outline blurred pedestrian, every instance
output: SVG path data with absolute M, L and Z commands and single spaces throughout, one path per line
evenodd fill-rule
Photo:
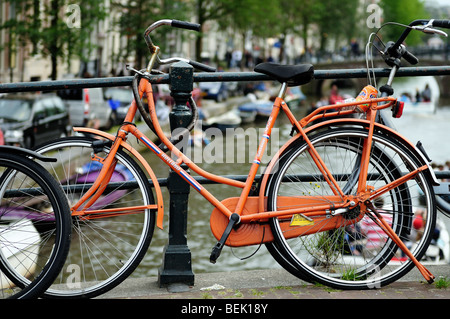
M 424 91 L 422 93 L 422 100 L 425 102 L 430 102 L 431 100 L 431 90 L 429 86 L 429 84 L 426 84 Z

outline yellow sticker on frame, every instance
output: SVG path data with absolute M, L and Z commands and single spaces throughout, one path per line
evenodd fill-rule
M 290 227 L 291 226 L 303 226 L 314 225 L 314 221 L 312 219 L 305 216 L 301 214 L 294 214 L 291 219 Z

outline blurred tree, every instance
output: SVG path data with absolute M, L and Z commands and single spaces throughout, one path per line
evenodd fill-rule
M 309 33 L 311 25 L 318 19 L 317 12 L 317 0 L 279 0 L 279 18 L 277 22 L 280 26 L 280 31 L 283 35 L 282 38 L 285 38 L 287 34 L 297 34 L 301 36 L 304 42 L 304 46 L 303 50 L 306 52 L 310 46 Z
M 386 0 L 381 0 L 379 4 L 383 10 L 383 18 L 384 22 L 396 22 L 406 24 L 408 24 L 414 20 L 419 19 L 427 19 L 429 15 L 426 11 L 422 0 L 398 0 L 394 1 Z M 390 40 L 395 41 L 400 35 L 404 31 L 404 27 L 388 26 L 383 29 L 383 34 L 386 40 Z M 420 32 L 411 32 L 407 39 L 406 38 L 407 45 L 414 45 L 419 44 L 422 40 L 423 34 Z
M 0 29 L 7 29 L 10 35 L 7 45 L 13 53 L 18 50 L 24 50 L 29 45 L 31 45 L 30 55 L 41 54 L 45 57 L 49 56 L 51 61 L 51 71 L 50 76 L 54 81 L 57 77 L 58 62 L 60 58 L 67 61 L 76 56 L 82 59 L 86 56 L 87 51 L 91 50 L 95 45 L 90 36 L 97 23 L 105 17 L 105 13 L 102 2 L 94 0 L 78 0 L 76 8 L 80 9 L 75 13 L 66 11 L 68 6 L 73 2 L 69 0 L 52 0 L 48 1 L 30 0 L 16 0 L 12 1 L 8 1 L 12 15 L 0 25 Z M 77 20 L 75 25 L 73 19 Z
M 244 52 L 248 34 L 248 31 L 252 31 L 253 36 L 266 38 L 280 35 L 279 30 L 278 9 L 279 11 L 278 1 L 268 0 L 228 0 L 226 4 L 226 10 L 227 14 L 216 19 L 222 29 L 230 28 L 240 35 L 242 41 L 240 49 Z M 244 64 L 244 59 L 242 59 L 240 67 L 243 68 Z
M 117 9 L 122 13 L 118 23 L 121 35 L 127 37 L 127 45 L 126 49 L 123 53 L 123 57 L 134 55 L 136 67 L 144 67 L 146 62 L 145 59 L 149 53 L 146 43 L 144 40 L 143 35 L 148 26 L 161 19 L 172 19 L 185 20 L 188 16 L 189 7 L 186 1 L 156 0 L 145 0 L 123 1 L 112 1 L 112 6 Z M 151 36 L 155 39 L 155 43 L 161 43 L 162 48 L 169 47 L 168 43 L 163 42 L 168 39 L 167 35 L 175 31 L 169 28 L 161 28 Z
M 199 23 L 202 27 L 202 32 L 197 34 L 196 43 L 196 60 L 199 61 L 201 60 L 201 53 L 203 50 L 202 41 L 203 33 L 203 28 L 204 24 L 208 21 L 215 21 L 221 19 L 230 15 L 232 6 L 233 0 L 192 0 L 193 8 L 193 12 L 197 19 L 196 23 Z
M 51 79 L 55 80 L 57 77 L 57 72 L 58 58 L 65 59 L 69 65 L 72 58 L 75 56 L 85 61 L 89 58 L 92 51 L 97 45 L 97 39 L 92 38 L 93 31 L 97 26 L 99 22 L 105 18 L 106 13 L 102 2 L 91 0 L 78 0 L 75 11 L 66 11 L 68 6 L 74 4 L 69 0 L 52 0 L 48 2 L 44 2 L 43 13 L 43 17 L 39 31 L 39 42 L 42 47 L 41 52 L 44 56 L 50 56 L 52 68 L 51 75 Z
M 40 24 L 39 7 L 39 0 L 17 0 L 9 3 L 9 19 L 5 20 L 0 26 L 0 30 L 5 29 L 8 35 L 6 42 L 0 44 L 0 49 L 2 50 L 6 48 L 8 49 L 10 64 L 11 75 L 10 76 L 12 82 L 12 71 L 15 63 L 14 58 L 18 51 L 22 51 L 28 43 L 32 42 L 32 54 L 37 54 L 37 44 L 39 40 L 39 32 L 38 32 Z
M 359 21 L 356 17 L 357 10 L 359 5 L 359 0 L 318 0 L 314 2 L 313 13 L 313 21 L 317 24 L 320 38 L 320 50 L 325 50 L 327 42 L 330 38 L 338 39 L 345 35 L 349 41 L 349 39 L 354 36 L 354 32 Z
M 73 57 L 77 57 L 83 62 L 87 62 L 92 58 L 92 54 L 98 47 L 98 37 L 100 32 L 108 32 L 108 30 L 102 30 L 99 25 L 107 17 L 109 8 L 105 7 L 104 2 L 96 0 L 79 0 L 75 2 L 72 0 L 68 0 L 65 11 L 64 24 L 60 30 L 62 41 L 66 43 L 62 53 L 66 57 L 66 61 L 69 66 Z M 98 66 L 96 71 L 101 71 Z M 73 6 L 73 10 L 69 9 Z M 97 59 L 101 58 L 98 55 Z

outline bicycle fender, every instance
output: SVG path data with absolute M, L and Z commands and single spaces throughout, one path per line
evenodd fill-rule
M 58 160 L 55 158 L 48 157 L 33 151 L 32 150 L 18 147 L 5 145 L 0 145 L 0 151 L 6 151 L 9 153 L 13 153 L 21 155 L 29 156 L 36 159 L 40 160 L 44 162 L 55 162 Z
M 152 180 L 156 195 L 157 209 L 157 222 L 156 224 L 158 228 L 163 229 L 164 209 L 163 199 L 161 189 L 157 178 L 150 166 L 145 160 L 139 152 L 126 142 L 122 141 L 121 146 L 130 152 L 134 156 L 136 157 L 138 161 L 142 164 Z M 115 140 L 115 136 L 111 134 L 95 129 L 83 127 L 75 127 L 72 129 L 76 132 L 79 132 L 91 134 L 95 135 L 100 136 L 109 140 L 113 141 Z
M 288 147 L 298 139 L 301 138 L 301 134 L 299 133 L 289 139 L 278 151 L 271 160 L 269 164 L 266 168 L 260 181 L 259 192 L 259 206 L 260 212 L 266 211 L 266 205 L 264 200 L 267 183 L 269 176 L 273 173 L 273 169 L 277 169 L 276 164 L 278 160 L 283 154 Z M 376 128 L 377 129 L 393 135 L 399 141 L 411 150 L 419 161 L 421 165 L 427 165 L 428 169 L 426 170 L 434 186 L 440 184 L 434 173 L 429 162 L 419 148 L 396 131 L 386 126 L 379 123 L 374 123 Z M 330 120 L 316 124 L 304 129 L 304 131 L 307 135 L 316 130 L 322 129 L 328 126 L 337 125 L 335 126 L 344 125 L 355 125 L 363 127 L 368 127 L 371 121 L 360 119 L 342 118 L 344 119 L 338 119 Z

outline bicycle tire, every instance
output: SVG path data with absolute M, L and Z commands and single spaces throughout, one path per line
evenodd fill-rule
M 60 274 L 57 281 L 47 290 L 44 296 L 50 298 L 54 297 L 63 298 L 92 298 L 100 295 L 114 288 L 129 276 L 137 267 L 146 253 L 152 239 L 155 223 L 155 215 L 154 210 L 147 209 L 143 212 L 115 217 L 111 217 L 89 220 L 73 217 L 72 227 L 74 236 L 65 267 L 71 267 L 72 272 Z M 81 136 L 63 138 L 37 147 L 36 152 L 57 158 L 57 163 L 45 163 L 44 167 L 61 183 L 71 206 L 90 188 L 84 184 L 89 184 L 96 178 L 98 162 L 92 160 L 94 138 Z M 119 149 L 116 155 L 117 163 L 115 173 L 123 179 L 126 175 L 126 180 L 116 181 L 119 185 L 113 190 L 104 192 L 103 196 L 96 201 L 97 209 L 112 207 L 123 207 L 155 204 L 150 184 L 142 169 L 131 156 Z M 121 190 L 120 187 L 130 181 L 136 181 L 136 188 Z M 103 157 L 110 151 L 109 146 L 105 146 L 95 155 Z M 70 189 L 75 184 L 80 187 L 79 192 Z
M 280 250 L 279 246 L 277 241 L 272 241 L 265 244 L 266 248 L 271 255 L 280 266 L 293 275 L 297 277 L 302 280 L 310 282 L 311 280 L 305 272 L 299 272 L 297 268 L 293 265 L 289 258 L 286 258 L 285 254 Z M 290 152 L 288 151 L 280 155 L 280 160 Z M 266 191 L 265 196 L 268 196 L 268 191 L 270 187 L 266 187 Z
M 284 231 L 289 232 L 289 227 L 283 229 L 282 225 L 291 222 L 275 218 L 270 220 L 272 230 L 279 253 L 293 266 L 290 271 L 297 272 L 297 277 L 339 289 L 365 289 L 381 287 L 397 280 L 409 271 L 414 265 L 411 260 L 403 258 L 397 246 L 375 225 L 371 225 L 366 234 L 354 230 L 371 222 L 366 215 L 361 221 L 356 220 L 349 226 L 298 237 L 286 240 Z M 414 231 L 414 209 L 422 208 L 427 210 L 424 221 L 424 229 L 420 231 L 420 239 L 411 243 L 411 251 L 418 260 L 423 256 L 431 239 L 436 217 L 434 192 L 428 177 L 422 171 L 412 180 L 395 188 L 383 196 L 383 216 L 389 220 L 393 229 L 402 240 L 407 241 Z M 284 178 L 292 173 L 287 172 L 294 164 L 294 172 L 298 173 L 307 172 L 317 176 L 321 175 L 308 154 L 308 148 L 305 142 L 299 139 L 286 150 L 286 155 L 280 158 L 277 172 L 268 180 L 268 210 L 277 210 L 277 196 L 292 196 L 293 186 L 303 187 L 295 192 L 297 196 L 315 196 L 319 200 L 331 192 L 323 180 L 318 179 L 311 183 L 291 180 L 287 186 L 282 185 Z M 333 175 L 342 177 L 337 181 L 343 189 L 349 182 L 354 163 L 360 155 L 364 139 L 367 137 L 367 130 L 355 128 L 340 128 L 319 133 L 311 137 L 311 141 L 321 155 Z M 413 152 L 393 137 L 385 134 L 374 132 L 374 140 L 370 162 L 370 173 L 378 174 L 379 178 L 373 181 L 367 181 L 377 188 L 400 177 L 402 173 L 421 166 Z M 347 220 L 352 220 L 355 216 L 348 212 Z M 356 191 L 350 187 L 349 191 L 352 195 Z M 305 231 L 309 228 L 302 225 Z M 421 190 L 422 194 L 418 193 L 417 189 Z
M 0 211 L 0 266 L 1 270 L 0 279 L 1 298 L 15 298 L 20 299 L 37 298 L 50 286 L 63 267 L 70 246 L 71 234 L 69 208 L 65 195 L 60 186 L 48 172 L 39 164 L 31 159 L 8 150 L 7 152 L 0 149 L 0 196 L 1 200 Z

